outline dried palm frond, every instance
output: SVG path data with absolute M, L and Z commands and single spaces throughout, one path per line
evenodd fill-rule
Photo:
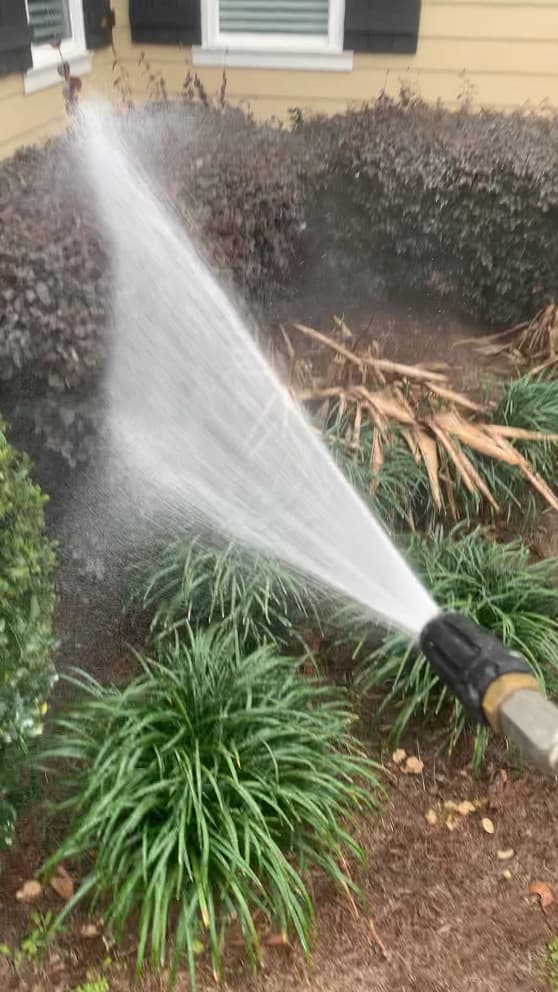
M 505 355 L 517 366 L 529 366 L 534 374 L 546 370 L 556 370 L 558 366 L 558 304 L 551 303 L 541 309 L 532 320 L 523 322 L 502 332 L 478 338 L 470 338 L 461 340 L 458 345 L 472 345 L 478 353 L 488 357 Z
M 390 523 L 405 521 L 413 528 L 425 515 L 432 520 L 444 516 L 457 520 L 483 513 L 508 515 L 525 500 L 532 509 L 535 494 L 558 511 L 558 498 L 551 486 L 558 461 L 558 387 L 527 376 L 509 385 L 495 410 L 454 389 L 443 372 L 420 365 L 408 365 L 379 357 L 373 345 L 357 346 L 347 325 L 338 318 L 331 336 L 300 323 L 293 326 L 299 337 L 313 343 L 302 355 L 285 330 L 281 330 L 288 344 L 289 385 L 297 400 L 319 414 L 326 441 L 336 450 L 346 470 Z M 401 486 L 391 477 L 384 488 L 394 457 L 402 474 Z M 349 462 L 358 463 L 351 473 Z M 551 325 L 547 317 L 546 334 Z

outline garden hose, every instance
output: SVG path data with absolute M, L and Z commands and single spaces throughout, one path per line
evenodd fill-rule
M 424 627 L 419 640 L 420 647 L 435 672 L 476 722 L 490 725 L 495 732 L 502 734 L 520 746 L 527 757 L 531 758 L 540 769 L 548 774 L 558 775 L 558 708 L 548 701 L 541 692 L 539 684 L 525 660 L 520 654 L 508 651 L 497 637 L 458 612 L 440 613 Z

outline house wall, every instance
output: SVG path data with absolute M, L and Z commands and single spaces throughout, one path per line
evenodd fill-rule
M 290 106 L 331 113 L 376 96 L 383 89 L 395 95 L 403 85 L 409 85 L 428 101 L 442 100 L 451 107 L 466 95 L 473 105 L 511 110 L 526 104 L 536 107 L 547 105 L 558 106 L 558 0 L 423 0 L 418 50 L 415 56 L 356 55 L 352 72 L 227 69 L 227 91 L 229 100 L 249 104 L 258 118 L 287 117 Z M 65 120 L 60 85 L 25 96 L 21 74 L 0 79 L 0 158 L 10 154 L 20 145 L 40 141 L 64 128 Z M 145 98 L 146 78 L 137 62 L 143 46 L 131 45 L 126 0 L 115 0 L 116 22 L 114 45 L 121 64 L 127 71 L 136 99 Z M 191 50 L 165 46 L 144 46 L 146 56 L 154 70 L 163 74 L 170 95 L 178 95 L 191 62 Z M 113 98 L 113 53 L 108 48 L 93 55 L 93 72 L 84 78 L 83 100 L 96 93 Z M 209 92 L 217 92 L 221 82 L 221 68 L 198 68 L 197 72 Z

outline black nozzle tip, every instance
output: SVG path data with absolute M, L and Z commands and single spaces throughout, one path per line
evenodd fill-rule
M 450 612 L 440 614 L 426 624 L 419 637 L 419 645 L 433 669 L 450 691 L 462 704 L 473 719 L 480 723 L 487 723 L 482 706 L 487 689 L 498 678 L 510 672 L 530 673 L 530 669 L 521 655 L 508 651 L 497 637 L 460 613 Z

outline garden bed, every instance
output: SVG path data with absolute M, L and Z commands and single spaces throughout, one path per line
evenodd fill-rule
M 312 591 L 271 572 L 245 573 L 235 550 L 212 566 L 212 552 L 190 564 L 191 545 L 172 544 L 157 555 L 133 608 L 123 615 L 125 579 L 118 567 L 100 572 L 84 536 L 98 512 L 87 505 L 87 526 L 67 531 L 66 517 L 78 518 L 86 462 L 97 457 L 103 398 L 99 383 L 105 356 L 110 286 L 104 253 L 61 145 L 50 155 L 25 151 L 1 173 L 0 222 L 4 221 L 0 281 L 5 307 L 0 346 L 6 385 L 0 392 L 0 409 L 13 420 L 12 438 L 38 458 L 37 476 L 53 496 L 46 518 L 61 543 L 56 628 L 59 672 L 77 665 L 102 683 L 103 720 L 111 716 L 113 683 L 125 690 L 138 670 L 128 646 L 165 658 L 173 639 L 214 622 L 235 628 L 235 651 L 250 654 L 268 636 L 279 655 L 293 648 L 293 631 L 308 634 L 322 675 L 349 685 L 351 705 L 359 712 L 358 739 L 367 753 L 382 763 L 387 797 L 374 814 L 361 812 L 356 833 L 367 857 L 363 867 L 344 854 L 332 868 L 359 884 L 367 900 L 361 901 L 313 867 L 304 877 L 318 917 L 310 965 L 287 927 L 282 933 L 256 912 L 264 962 L 255 974 L 250 968 L 238 924 L 226 928 L 223 988 L 256 992 L 385 992 L 554 991 L 558 986 L 557 836 L 558 810 L 554 785 L 528 773 L 496 744 L 476 749 L 458 708 L 437 712 L 438 686 L 426 689 L 428 719 L 418 720 L 420 695 L 397 743 L 386 741 L 412 689 L 395 692 L 393 674 L 402 646 L 389 646 L 385 685 L 362 680 L 363 666 L 378 664 L 377 643 L 360 645 L 357 629 L 314 624 Z M 214 242 L 214 263 L 259 302 L 266 343 L 290 387 L 297 392 L 295 371 L 309 377 L 311 394 L 321 376 L 352 404 L 347 425 L 334 402 L 318 411 L 310 395 L 309 405 L 333 450 L 339 441 L 343 468 L 420 566 L 426 550 L 462 540 L 493 570 L 489 594 L 506 599 L 507 559 L 491 550 L 520 530 L 526 543 L 515 548 L 512 570 L 520 572 L 521 602 L 506 632 L 514 648 L 527 628 L 550 690 L 556 689 L 554 564 L 536 570 L 533 559 L 546 556 L 556 535 L 551 489 L 555 476 L 555 440 L 533 451 L 533 473 L 526 472 L 521 435 L 512 436 L 512 474 L 500 474 L 473 444 L 467 461 L 447 455 L 447 433 L 436 434 L 436 416 L 457 405 L 461 435 L 485 442 L 502 426 L 516 431 L 517 393 L 506 392 L 502 379 L 516 373 L 514 354 L 474 346 L 486 328 L 448 307 L 434 291 L 439 272 L 426 272 L 423 289 L 393 296 L 374 250 L 354 279 L 346 264 L 341 276 L 352 304 L 333 318 L 344 296 L 331 278 L 343 247 L 330 247 L 317 228 L 302 234 L 313 209 L 301 199 L 310 174 L 293 166 L 279 136 L 242 119 L 234 168 L 213 155 L 220 130 L 205 131 L 211 168 L 190 153 L 187 174 L 166 174 L 167 189 L 182 208 L 193 183 L 200 199 L 196 222 Z M 0 988 L 16 992 L 126 992 L 132 987 L 139 936 L 135 908 L 117 945 L 100 909 L 81 903 L 48 945 L 44 933 L 68 897 L 67 884 L 79 883 L 95 844 L 89 839 L 68 861 L 62 897 L 45 880 L 40 894 L 28 903 L 17 898 L 67 836 L 67 816 L 46 822 L 36 795 L 19 816 L 17 837 L 0 874 Z M 425 457 L 418 491 L 396 516 L 394 500 L 379 498 L 390 429 L 396 433 L 394 451 L 415 474 L 420 461 L 404 421 L 386 415 L 384 388 L 412 407 L 411 424 L 444 474 L 449 502 L 437 504 Z M 352 374 L 362 358 L 427 368 L 448 379 L 422 379 L 418 390 L 407 373 L 359 379 Z M 430 143 L 422 107 L 380 105 L 375 110 L 381 127 L 418 127 L 428 159 Z M 268 205 L 253 228 L 254 205 L 240 209 L 255 153 L 261 162 Z M 369 122 L 365 111 L 347 117 L 344 144 L 331 162 L 338 181 L 351 158 L 350 137 Z M 192 951 L 202 992 L 216 986 L 204 928 Z M 361 412 L 357 388 L 375 389 L 383 447 L 376 466 L 378 422 Z M 138 986 L 145 992 L 162 992 L 169 976 L 167 961 L 159 974 L 146 968 Z M 455 148 L 451 126 L 446 154 L 467 172 L 472 145 Z M 72 701 L 74 689 L 62 682 L 51 698 L 55 718 Z M 217 184 L 223 197 L 211 211 L 203 207 L 203 191 Z M 502 494 L 530 504 L 531 516 L 505 507 Z M 179 964 L 177 992 L 191 989 L 184 957 Z M 314 668 L 306 659 L 297 669 L 305 691 Z M 300 131 L 285 145 L 298 155 L 306 147 Z M 509 312 L 523 314 L 529 295 L 525 287 Z M 486 608 L 481 619 L 500 633 L 496 612 Z M 540 140 L 540 127 L 531 120 L 520 131 Z M 474 480 L 473 493 L 463 490 L 463 463 Z M 315 346 L 317 331 L 331 339 L 323 355 Z M 49 799 L 57 793 L 51 777 L 40 781 Z M 452 268 L 441 290 L 461 282 Z M 551 186 L 542 212 L 556 210 Z M 429 387 L 433 384 L 454 392 L 453 400 Z M 492 261 L 487 259 L 482 273 L 489 286 Z M 512 160 L 509 175 L 525 190 Z M 308 128 L 323 139 L 324 121 Z M 463 298 L 478 302 L 467 281 Z M 554 128 L 548 124 L 548 148 L 554 148 Z M 493 201 L 496 228 L 505 221 Z M 246 593 L 250 609 L 233 604 Z M 545 397 L 546 407 L 558 424 L 558 413 Z M 468 529 L 448 533 L 456 520 Z M 406 249 L 414 266 L 415 240 Z M 542 600 L 531 607 L 531 587 Z M 219 186 L 223 168 L 231 184 Z M 473 772 L 473 756 L 485 762 Z M 241 125 L 236 114 L 224 124 Z M 256 180 L 254 198 L 264 195 Z M 540 202 L 529 206 L 539 218 Z
M 227 953 L 224 987 L 233 992 L 285 992 L 304 988 L 321 992 L 413 990 L 428 992 L 469 992 L 477 987 L 487 992 L 553 990 L 552 942 L 558 927 L 554 904 L 543 914 L 539 898 L 528 893 L 531 882 L 555 883 L 558 876 L 558 855 L 554 841 L 558 825 L 554 786 L 509 766 L 504 752 L 492 746 L 483 772 L 473 776 L 470 767 L 470 743 L 466 738 L 450 760 L 436 720 L 432 725 L 418 724 L 408 730 L 402 744 L 425 764 L 421 775 L 405 775 L 383 750 L 389 801 L 379 817 L 372 817 L 361 825 L 368 867 L 354 870 L 370 901 L 371 917 L 317 875 L 312 885 L 318 916 L 318 931 L 309 971 L 297 946 L 273 946 L 276 934 L 264 949 L 264 968 L 254 977 L 234 939 Z M 125 644 L 144 641 L 145 631 L 121 617 L 119 604 L 110 589 L 80 572 L 73 563 L 64 567 L 60 575 L 57 631 L 62 643 L 57 662 L 61 670 L 76 663 L 103 681 L 125 682 L 134 671 Z M 110 992 L 128 992 L 132 985 L 135 944 L 132 930 L 118 948 L 104 943 L 101 918 L 81 909 L 73 914 L 69 931 L 57 939 L 39 964 L 24 959 L 17 968 L 0 956 L 0 981 L 4 989 L 25 992 L 73 992 L 89 981 L 105 978 Z M 49 889 L 34 906 L 21 906 L 15 896 L 62 837 L 63 827 L 48 827 L 32 813 L 21 820 L 17 845 L 0 877 L 0 935 L 9 948 L 21 947 L 27 934 L 41 942 L 33 914 L 59 911 L 61 902 Z M 346 314 L 361 338 L 377 339 L 378 325 L 383 328 L 385 345 L 401 361 L 445 361 L 455 353 L 451 347 L 471 330 L 454 316 L 448 349 L 442 356 L 436 345 L 436 329 L 448 316 L 416 302 L 405 307 Z M 452 367 L 452 386 L 465 386 L 478 363 L 472 346 L 459 350 L 460 362 Z M 445 805 L 479 799 L 484 804 L 477 814 L 457 818 L 457 828 L 448 830 Z M 145 973 L 140 985 L 142 992 L 163 992 L 166 975 Z M 198 962 L 201 992 L 215 987 L 211 969 L 202 956 Z M 369 740 L 369 720 L 363 719 L 362 732 L 373 753 L 377 753 L 382 737 Z M 496 827 L 493 836 L 481 829 L 481 813 L 488 815 Z M 332 321 L 314 311 L 312 320 L 325 330 Z M 186 973 L 178 981 L 179 992 L 190 989 Z M 68 690 L 57 688 L 54 702 L 57 707 Z M 433 809 L 438 814 L 435 826 L 426 821 Z M 425 328 L 424 349 L 421 353 L 421 321 Z M 497 854 L 514 851 L 508 862 Z
M 329 884 L 316 880 L 314 887 L 319 923 L 310 970 L 297 948 L 266 946 L 263 971 L 254 977 L 237 947 L 229 947 L 224 988 L 230 992 L 351 992 L 415 992 L 503 992 L 554 992 L 549 946 L 557 933 L 558 914 L 554 905 L 544 915 L 538 897 L 529 894 L 529 884 L 539 881 L 554 884 L 558 874 L 558 855 L 555 842 L 558 820 L 554 785 L 517 773 L 504 785 L 500 768 L 504 755 L 493 752 L 489 771 L 479 779 L 472 779 L 463 755 L 450 763 L 440 755 L 436 734 L 421 733 L 422 776 L 403 775 L 391 761 L 387 762 L 390 802 L 380 818 L 371 819 L 363 828 L 368 867 L 362 877 L 370 902 L 374 931 L 365 912 L 356 914 L 348 900 Z M 119 948 L 106 948 L 98 918 L 75 913 L 69 933 L 57 940 L 38 969 L 24 961 L 16 975 L 8 961 L 0 959 L 0 981 L 7 992 L 71 992 L 94 976 L 106 976 L 110 992 L 128 992 L 133 986 L 134 940 L 130 935 Z M 19 905 L 14 896 L 48 851 L 53 839 L 33 816 L 24 823 L 19 846 L 0 880 L 0 930 L 2 941 L 16 948 L 35 925 L 30 921 L 31 908 Z M 486 813 L 496 826 L 493 837 L 483 831 L 479 815 L 462 818 L 454 832 L 446 829 L 442 804 L 477 798 L 490 800 Z M 146 974 L 138 987 L 144 992 L 164 992 L 166 976 Z M 43 913 L 60 910 L 61 901 L 51 892 L 34 907 Z M 199 988 L 206 992 L 216 987 L 209 967 L 201 960 Z M 430 827 L 425 817 L 432 807 L 439 811 L 439 824 Z M 83 937 L 85 925 L 97 926 L 98 936 Z M 189 992 L 186 974 L 178 981 L 177 992 Z M 515 851 L 508 861 L 498 859 L 498 852 Z

